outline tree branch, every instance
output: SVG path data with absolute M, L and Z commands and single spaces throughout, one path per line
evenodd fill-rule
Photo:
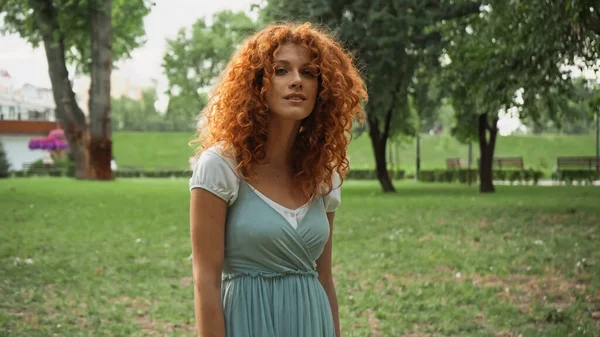
M 498 117 L 494 117 L 492 123 L 489 127 L 490 132 L 494 132 L 498 130 L 498 122 L 499 118 Z
M 389 135 L 389 134 L 391 123 L 392 114 L 395 107 L 397 101 L 398 93 L 399 92 L 402 85 L 402 81 L 398 79 L 397 78 L 397 82 L 395 90 L 392 94 L 392 99 L 390 107 L 387 112 L 386 114 L 383 135 L 382 133 L 382 138 L 385 142 L 386 141 Z
M 600 11 L 600 5 L 598 5 L 594 8 L 594 12 L 592 12 L 588 10 L 584 10 L 583 21 L 585 27 L 591 31 L 598 35 L 600 35 L 600 15 L 598 11 L 599 9 Z

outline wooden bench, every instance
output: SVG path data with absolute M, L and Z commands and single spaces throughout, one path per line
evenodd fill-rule
M 556 169 L 559 171 L 566 168 L 579 169 L 600 170 L 600 161 L 594 156 L 571 156 L 567 157 L 557 157 L 557 164 Z
M 494 157 L 492 160 L 492 166 L 497 168 L 501 170 L 505 168 L 515 168 L 524 169 L 524 162 L 522 157 Z M 478 163 L 479 165 L 481 160 L 479 157 L 478 159 Z
M 23 171 L 27 171 L 31 169 L 31 168 L 34 163 L 26 163 L 22 164 L 22 169 Z M 55 166 L 54 164 L 51 164 L 50 167 L 46 167 L 46 166 L 34 168 L 34 170 L 40 171 L 41 170 L 46 170 Z
M 456 169 L 461 168 L 461 162 L 460 158 L 446 158 L 446 163 L 447 169 Z

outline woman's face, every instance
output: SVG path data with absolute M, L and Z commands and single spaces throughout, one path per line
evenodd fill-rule
M 303 46 L 291 43 L 287 43 L 280 46 L 274 56 L 274 73 L 271 79 L 271 86 L 266 93 L 266 100 L 272 117 L 277 117 L 282 119 L 299 121 L 310 115 L 314 108 L 318 91 L 318 69 L 313 65 L 311 65 L 311 59 L 309 51 Z

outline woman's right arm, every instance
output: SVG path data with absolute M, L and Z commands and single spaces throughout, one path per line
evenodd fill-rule
M 225 337 L 224 320 L 221 299 L 221 274 L 224 255 L 224 246 L 225 224 L 227 205 L 225 201 L 204 189 L 196 188 L 191 191 L 190 204 L 190 230 L 192 247 L 195 315 L 197 328 L 199 337 Z

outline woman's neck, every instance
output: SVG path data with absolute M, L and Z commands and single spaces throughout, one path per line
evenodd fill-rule
M 300 125 L 300 121 L 288 120 L 284 120 L 277 118 L 271 118 L 267 132 L 268 132 L 268 137 L 266 145 L 266 163 L 277 167 L 286 168 L 290 167 L 292 151 Z

